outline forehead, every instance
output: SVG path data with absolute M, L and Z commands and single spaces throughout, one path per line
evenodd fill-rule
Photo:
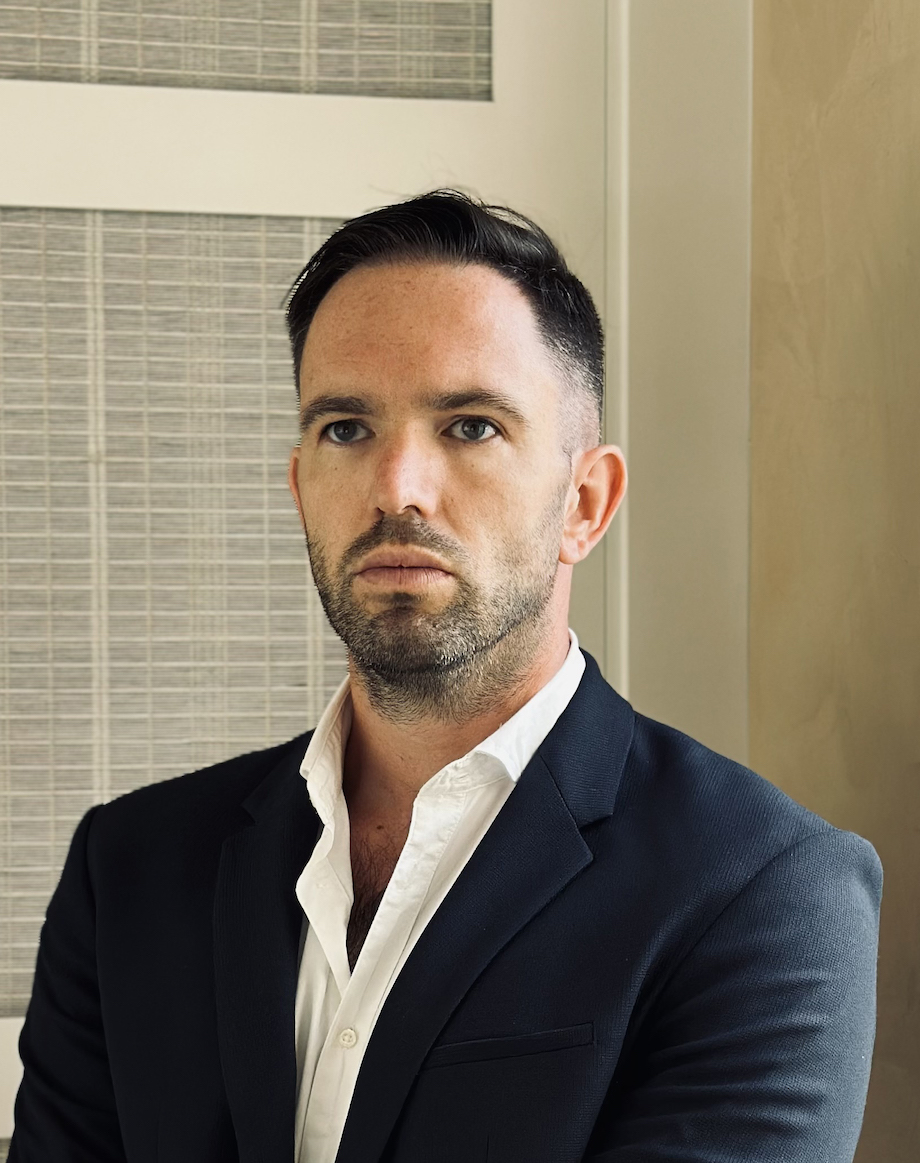
M 327 371 L 339 365 L 373 364 L 382 372 L 395 367 L 404 375 L 408 365 L 422 373 L 445 367 L 470 374 L 487 367 L 495 374 L 513 378 L 520 373 L 545 376 L 552 368 L 530 304 L 519 287 L 493 269 L 477 263 L 465 266 L 415 262 L 358 267 L 340 278 L 321 301 L 308 330 L 301 363 L 301 376 L 308 381 L 312 372 Z

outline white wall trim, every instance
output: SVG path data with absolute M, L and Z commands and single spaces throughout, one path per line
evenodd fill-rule
M 496 0 L 493 7 L 493 101 L 482 101 L 242 91 L 60 82 L 0 80 L 0 204 L 45 207 L 336 217 L 353 215 L 444 181 L 502 194 L 512 206 L 535 205 L 578 232 L 577 218 L 566 219 L 565 209 L 584 197 L 586 163 L 597 170 L 600 183 L 590 196 L 602 198 L 602 164 L 589 158 L 603 138 L 603 0 L 589 0 L 569 8 L 551 0 Z
M 631 0 L 607 0 L 606 180 L 607 190 L 606 241 L 606 330 L 607 364 L 604 442 L 619 445 L 629 465 L 629 206 L 630 14 Z M 628 700 L 630 685 L 629 569 L 629 489 L 605 538 L 605 635 L 607 668 L 605 678 Z

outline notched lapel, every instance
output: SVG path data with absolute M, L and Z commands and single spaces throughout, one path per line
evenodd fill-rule
M 256 820 L 224 839 L 218 875 L 213 914 L 216 1000 L 219 1046 L 226 1090 L 242 1163 L 293 1163 L 296 1073 L 294 1014 L 299 943 L 303 913 L 295 894 L 295 882 L 310 856 L 321 829 L 299 770 L 307 740 L 301 746 L 293 747 L 244 804 Z

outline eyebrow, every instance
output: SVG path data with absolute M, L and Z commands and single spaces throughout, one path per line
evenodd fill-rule
M 428 396 L 421 401 L 431 411 L 447 411 L 474 406 L 483 406 L 489 410 L 504 413 L 525 428 L 529 427 L 528 419 L 515 401 L 503 393 L 486 389 L 471 389 Z M 374 415 L 374 407 L 362 397 L 330 395 L 318 396 L 304 408 L 299 421 L 300 434 L 306 434 L 319 418 L 327 414 L 344 413 L 351 415 Z

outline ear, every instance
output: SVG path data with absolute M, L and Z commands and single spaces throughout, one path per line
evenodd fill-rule
M 304 514 L 299 489 L 298 475 L 299 467 L 299 458 L 300 448 L 296 445 L 292 450 L 289 463 L 288 478 L 289 487 L 295 502 L 302 526 L 306 530 Z
M 583 560 L 605 533 L 625 494 L 627 485 L 627 473 L 624 455 L 619 447 L 614 445 L 602 445 L 584 452 L 579 458 L 572 485 L 577 494 L 577 503 L 571 503 L 566 516 L 559 556 L 560 562 L 573 565 Z

